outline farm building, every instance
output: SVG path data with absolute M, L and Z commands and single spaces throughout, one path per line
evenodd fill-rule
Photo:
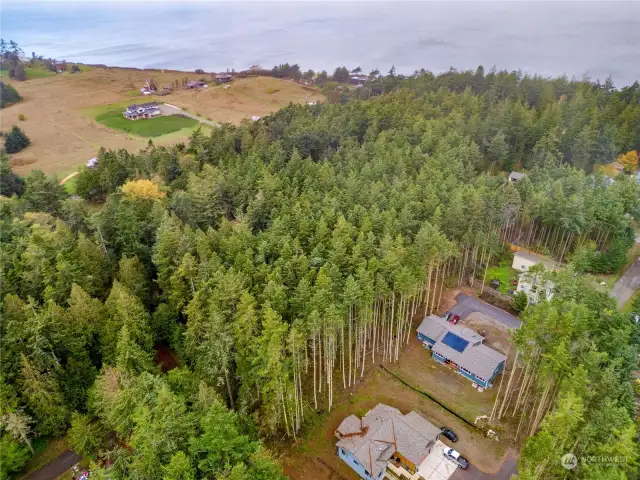
M 155 117 L 161 115 L 160 110 L 156 102 L 149 102 L 151 103 L 139 104 L 135 104 L 131 105 L 123 112 L 123 116 L 128 119 L 133 120 L 143 119 Z
M 471 380 L 484 388 L 490 388 L 494 379 L 504 368 L 506 356 L 484 344 L 484 337 L 473 330 L 459 325 L 455 325 L 436 315 L 428 315 L 417 329 L 417 336 L 419 341 L 432 352 L 432 357 L 437 361 L 455 370 L 461 375 Z
M 233 78 L 231 74 L 229 73 L 220 73 L 222 74 L 217 74 L 215 77 L 216 84 L 220 84 L 224 83 L 231 82 Z
M 550 258 L 530 252 L 522 251 L 515 251 L 513 261 L 512 268 L 520 272 L 527 272 L 533 265 L 542 264 L 547 268 L 554 269 L 556 265 L 554 261 Z
M 406 478 L 413 476 L 420 465 L 431 452 L 441 431 L 417 413 L 412 411 L 404 416 L 398 409 L 379 403 L 361 419 L 354 415 L 347 416 L 335 431 L 335 435 L 339 440 L 336 444 L 338 456 L 365 480 L 381 480 L 385 475 L 389 464 L 393 465 L 395 471 L 406 471 Z

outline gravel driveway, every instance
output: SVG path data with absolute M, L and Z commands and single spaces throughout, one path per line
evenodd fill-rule
M 516 317 L 498 308 L 488 304 L 476 298 L 461 293 L 456 296 L 456 304 L 450 311 L 455 315 L 459 315 L 463 321 L 469 314 L 476 312 L 480 312 L 487 315 L 511 328 L 519 328 L 521 325 L 521 321 Z
M 218 124 L 212 121 L 207 120 L 201 117 L 197 116 L 170 104 L 165 103 L 158 106 L 159 109 L 162 115 L 182 115 L 199 121 L 200 123 L 209 125 L 217 128 Z

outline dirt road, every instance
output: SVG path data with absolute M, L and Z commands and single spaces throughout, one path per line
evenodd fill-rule
M 625 272 L 621 278 L 617 281 L 615 283 L 611 291 L 611 296 L 615 297 L 619 308 L 623 307 L 628 300 L 632 297 L 635 292 L 640 286 L 640 258 L 638 258 Z

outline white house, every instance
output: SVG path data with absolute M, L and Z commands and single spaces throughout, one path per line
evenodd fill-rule
M 517 292 L 524 292 L 528 298 L 529 304 L 535 304 L 542 300 L 550 301 L 553 297 L 555 285 L 552 281 L 546 278 L 545 272 L 541 271 L 542 272 L 526 272 L 520 274 L 517 288 Z
M 520 251 L 514 253 L 512 268 L 520 272 L 527 272 L 533 265 L 542 264 L 549 269 L 555 269 L 556 264 L 553 260 L 547 257 L 533 253 Z

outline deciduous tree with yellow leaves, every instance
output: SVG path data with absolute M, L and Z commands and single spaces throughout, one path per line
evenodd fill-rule
M 626 172 L 630 173 L 635 172 L 638 166 L 638 151 L 632 150 L 628 152 L 618 156 L 617 160 L 623 167 Z
M 160 190 L 158 185 L 147 179 L 141 179 L 139 180 L 132 180 L 125 183 L 122 187 L 122 191 L 127 199 L 161 199 L 165 197 L 166 193 Z

